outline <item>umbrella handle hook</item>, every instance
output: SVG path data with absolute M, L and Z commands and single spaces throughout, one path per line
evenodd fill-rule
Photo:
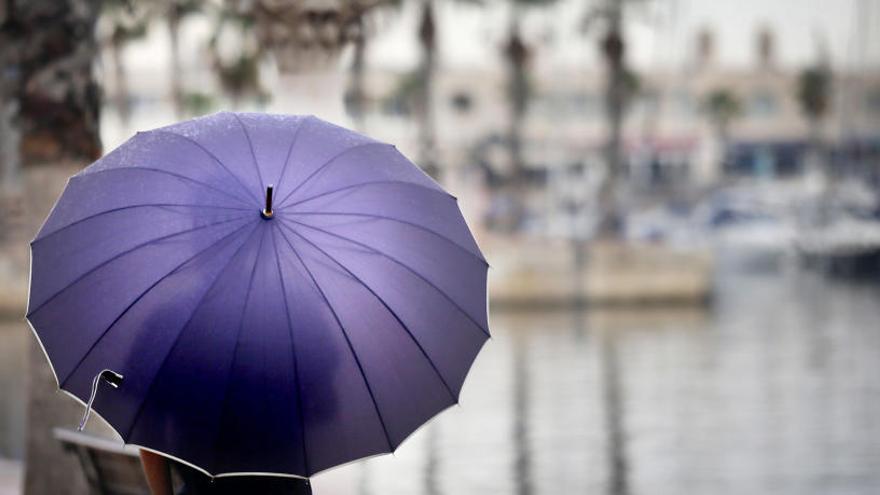
M 98 387 L 102 379 L 114 388 L 118 388 L 121 384 L 124 376 L 110 369 L 104 369 L 93 378 L 89 401 L 86 406 L 86 410 L 80 423 L 77 431 L 82 432 L 90 416 L 93 404 L 96 397 Z

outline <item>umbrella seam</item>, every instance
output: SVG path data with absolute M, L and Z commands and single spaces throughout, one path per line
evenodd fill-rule
M 353 216 L 379 219 L 396 222 L 416 228 L 432 234 L 446 241 L 450 244 L 464 251 L 468 254 L 474 257 L 488 267 L 488 263 L 480 256 L 463 246 L 438 232 L 416 223 L 403 220 L 388 216 L 349 212 L 328 212 L 322 211 L 320 212 L 290 212 L 294 215 L 305 216 Z
M 296 206 L 309 201 L 347 190 L 374 185 L 379 185 L 396 184 L 420 188 L 436 194 L 442 195 L 455 200 L 454 196 L 445 191 L 439 191 L 422 184 L 407 181 L 391 180 L 384 180 L 382 181 L 370 181 L 355 184 L 329 191 L 325 191 L 315 195 L 286 205 L 282 205 L 284 208 Z
M 137 296 L 104 330 L 85 352 L 71 371 L 67 373 L 63 380 L 60 381 L 59 388 L 63 388 L 98 344 L 117 323 L 144 297 L 164 280 L 178 272 L 184 266 L 241 230 L 245 226 L 242 226 L 237 229 L 222 237 L 197 253 L 185 260 L 160 278 Z
M 479 328 L 482 332 L 491 337 L 488 331 L 481 325 L 466 311 L 445 292 L 438 287 L 424 276 L 408 265 L 404 263 L 376 248 L 347 237 L 307 224 L 290 219 L 281 219 L 298 224 L 350 242 L 360 246 L 388 259 L 403 267 L 421 279 L 432 287 L 451 303 Z
M 165 174 L 189 181 L 207 188 L 221 193 L 234 199 L 241 201 L 243 205 L 248 205 L 246 198 L 236 195 L 229 191 L 222 190 L 207 183 L 200 181 L 188 176 L 165 170 L 152 167 L 145 167 L 133 165 L 125 167 L 103 169 L 83 174 L 78 174 L 72 177 L 80 179 L 85 179 L 100 174 L 109 172 L 130 171 L 139 170 Z
M 280 259 L 275 235 L 273 229 L 272 234 L 272 244 L 276 259 L 276 266 L 282 290 L 282 297 L 284 304 L 287 319 L 291 348 L 291 353 L 293 361 L 297 403 L 302 434 L 302 443 L 303 459 L 306 476 L 310 471 L 307 454 L 306 437 L 306 432 L 304 416 L 304 409 L 302 403 L 302 395 L 299 377 L 299 370 L 293 328 L 287 297 L 287 293 L 281 268 Z
M 130 205 L 103 211 L 74 221 L 35 239 L 31 244 L 35 244 L 78 224 L 106 214 L 129 209 L 148 207 L 187 207 L 230 210 L 247 211 L 245 208 L 238 208 L 209 205 L 187 204 L 155 203 L 150 204 Z
M 266 230 L 263 229 L 260 239 L 260 243 L 257 249 L 249 280 L 245 301 L 243 305 L 237 334 L 230 365 L 224 390 L 220 417 L 218 423 L 218 429 L 215 435 L 212 451 L 214 452 L 212 466 L 216 469 L 218 461 L 218 446 L 227 409 L 227 404 L 229 397 L 229 391 L 231 379 L 236 361 L 241 335 L 244 325 L 245 316 L 250 299 L 257 266 L 259 262 L 259 257 L 263 244 Z
M 313 284 L 321 296 L 326 306 L 330 311 L 345 340 L 359 370 L 372 402 L 390 450 L 392 453 L 395 449 L 371 386 L 358 356 L 344 326 L 312 273 L 298 252 L 283 231 L 279 230 L 282 236 L 309 276 Z
M 42 308 L 56 297 L 81 280 L 85 277 L 115 260 L 127 254 L 129 254 L 156 242 L 166 240 L 181 235 L 223 224 L 247 219 L 245 215 L 238 218 L 230 219 L 212 223 L 162 236 L 137 245 L 129 249 L 115 255 L 92 268 L 80 275 L 70 282 L 63 288 L 58 291 L 41 303 L 35 309 L 28 311 L 27 316 L 31 316 Z
M 176 136 L 185 140 L 191 143 L 195 146 L 200 149 L 208 155 L 240 185 L 244 189 L 246 193 L 259 202 L 259 200 L 247 186 L 243 183 L 239 177 L 235 174 L 212 152 L 203 145 L 194 139 L 188 136 L 174 132 L 158 129 L 146 132 L 161 133 Z
M 292 151 L 298 140 L 301 130 L 309 121 L 314 120 L 314 116 L 309 115 L 309 116 L 304 117 L 297 127 L 295 131 L 285 159 L 284 164 L 275 185 L 280 192 L 280 188 L 284 175 L 289 164 L 290 158 L 292 155 Z
M 375 141 L 371 141 L 351 146 L 338 153 L 326 161 L 317 168 L 280 201 L 278 202 L 279 208 L 286 206 L 284 203 L 295 193 L 306 184 L 318 173 L 341 157 L 351 152 L 370 146 L 391 146 L 389 144 Z
M 374 289 L 355 274 L 345 265 L 331 256 L 304 235 L 296 231 L 291 231 L 311 245 L 329 259 L 342 268 L 352 277 L 372 294 L 393 317 L 414 343 L 428 362 L 455 403 L 457 403 L 458 399 L 445 379 L 427 352 L 409 328 L 398 315 L 383 298 L 376 293 Z
M 131 435 L 153 389 L 156 379 L 163 369 L 167 361 L 180 341 L 182 335 L 190 324 L 195 315 L 208 295 L 213 289 L 226 271 L 232 262 L 239 254 L 247 243 L 246 238 L 221 269 L 208 288 L 202 295 L 188 318 L 175 337 L 175 339 L 159 366 L 141 402 L 123 439 L 127 442 Z M 256 224 L 247 237 L 251 235 L 256 228 Z M 233 234 L 240 231 L 242 229 L 237 229 Z
M 240 125 L 248 143 L 248 144 L 257 174 L 258 182 L 263 188 L 267 185 L 263 181 L 260 168 L 254 149 L 253 143 L 251 139 L 250 135 L 240 117 L 237 113 L 232 113 L 232 114 Z

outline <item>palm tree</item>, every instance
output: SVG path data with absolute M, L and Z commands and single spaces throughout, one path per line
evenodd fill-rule
M 247 98 L 259 100 L 266 97 L 260 79 L 259 67 L 261 60 L 265 53 L 265 49 L 256 39 L 254 33 L 254 18 L 250 13 L 225 5 L 216 13 L 214 30 L 208 42 L 211 64 L 223 90 L 231 98 L 233 108 L 239 107 L 242 101 Z M 219 48 L 221 39 L 231 31 L 236 38 L 238 50 L 233 56 L 222 56 Z
M 0 95 L 5 105 L 15 105 L 17 115 L 14 119 L 21 135 L 20 150 L 22 165 L 68 159 L 84 160 L 97 158 L 101 150 L 98 128 L 98 117 L 100 105 L 100 90 L 92 72 L 97 46 L 93 32 L 97 15 L 95 2 L 85 0 L 34 0 L 26 2 L 6 2 L 4 9 L 0 9 L 0 61 L 4 70 L 0 82 Z
M 115 92 L 111 98 L 123 124 L 127 128 L 131 115 L 131 105 L 126 68 L 124 63 L 123 52 L 126 45 L 130 42 L 145 36 L 152 12 L 145 3 L 137 3 L 131 0 L 105 0 L 102 4 L 102 14 L 107 24 L 107 28 L 102 37 L 101 43 L 107 47 L 110 52 L 114 72 Z
M 170 55 L 169 59 L 170 65 L 171 98 L 176 117 L 180 119 L 184 116 L 185 97 L 182 78 L 182 68 L 180 58 L 180 25 L 186 17 L 200 12 L 203 6 L 203 0 L 166 0 L 165 11 L 165 16 L 168 30 L 170 46 Z
M 435 141 L 436 135 L 434 123 L 433 97 L 434 93 L 434 79 L 436 67 L 436 25 L 434 4 L 433 0 L 422 0 L 422 7 L 418 30 L 418 37 L 421 48 L 421 60 L 417 69 L 417 76 L 418 86 L 416 104 L 416 110 L 419 132 L 418 138 L 420 154 L 420 164 L 424 170 L 437 178 L 440 172 L 435 155 Z
M 815 163 L 822 159 L 823 147 L 821 138 L 823 121 L 829 110 L 830 104 L 832 81 L 832 74 L 827 64 L 822 62 L 803 70 L 798 76 L 796 93 L 802 111 L 809 123 L 809 147 Z
M 548 6 L 557 0 L 511 0 L 511 11 L 508 28 L 507 40 L 504 46 L 504 57 L 508 67 L 508 99 L 511 111 L 508 132 L 508 142 L 512 168 L 514 172 L 515 182 L 520 182 L 526 169 L 522 154 L 522 129 L 532 94 L 529 78 L 529 64 L 531 57 L 531 50 L 523 39 L 521 31 L 522 20 L 527 9 Z
M 362 17 L 358 19 L 353 41 L 354 49 L 352 64 L 350 70 L 350 76 L 349 85 L 346 91 L 345 101 L 348 112 L 352 117 L 356 128 L 362 131 L 364 130 L 364 117 L 366 102 L 366 92 L 364 86 L 366 63 L 367 43 L 366 20 Z
M 0 108 L 5 110 L 19 138 L 6 141 L 9 136 L 3 131 L 4 153 L 17 155 L 24 166 L 39 164 L 56 164 L 67 161 L 80 165 L 97 158 L 101 151 L 98 122 L 100 107 L 100 91 L 93 69 L 98 49 L 94 32 L 99 5 L 93 0 L 29 0 L 25 2 L 3 2 L 0 8 L 0 67 L 4 68 L 0 81 Z M 62 493 L 78 495 L 87 493 L 88 488 L 78 461 L 63 450 L 52 436 L 52 426 L 72 425 L 81 414 L 81 407 L 57 392 L 55 379 L 36 340 L 32 339 L 28 356 L 28 402 L 24 494 Z M 23 221 L 35 230 L 40 216 L 46 213 L 51 200 L 64 183 L 65 171 L 54 166 L 41 171 L 42 187 L 30 189 L 24 198 Z
M 18 102 L 7 97 L 7 88 L 0 87 L 0 165 L 2 169 L 0 173 L 0 197 L 18 192 L 19 182 L 20 156 L 19 158 L 20 134 L 15 124 L 18 111 Z
M 436 131 L 434 121 L 434 78 L 436 73 L 437 55 L 437 37 L 436 0 L 419 0 L 421 5 L 418 28 L 418 38 L 421 49 L 421 60 L 416 70 L 417 94 L 415 109 L 419 132 L 420 165 L 429 173 L 437 177 L 441 174 L 437 161 L 435 145 L 436 137 Z M 456 0 L 457 2 L 475 5 L 482 5 L 484 0 Z M 392 0 L 393 3 L 400 0 Z
M 365 88 L 366 56 L 369 39 L 374 29 L 367 14 L 369 10 L 379 7 L 389 7 L 397 10 L 401 5 L 401 0 L 377 0 L 371 3 L 354 3 L 351 8 L 359 9 L 354 16 L 354 22 L 351 28 L 351 40 L 353 44 L 353 57 L 349 72 L 350 76 L 345 97 L 346 109 L 353 120 L 356 128 L 363 131 L 367 96 Z
M 509 154 L 511 175 L 508 187 L 496 193 L 507 196 L 507 203 L 513 207 L 506 222 L 508 228 L 516 228 L 522 221 L 526 212 L 523 201 L 527 169 L 523 153 L 523 130 L 532 94 L 532 85 L 530 79 L 530 63 L 532 56 L 532 49 L 527 45 L 521 31 L 524 16 L 529 9 L 551 5 L 556 0 L 510 0 L 510 12 L 507 37 L 502 49 L 507 71 L 507 98 L 510 111 L 507 128 L 506 144 Z
M 721 158 L 723 167 L 726 160 L 729 143 L 729 132 L 731 123 L 741 114 L 742 106 L 740 101 L 736 94 L 729 90 L 724 88 L 718 88 L 709 92 L 705 98 L 702 105 L 704 113 L 706 114 L 714 130 L 717 139 L 721 147 Z
M 606 175 L 598 193 L 598 201 L 600 218 L 597 235 L 606 238 L 614 238 L 619 236 L 622 225 L 622 214 L 617 196 L 619 178 L 623 168 L 622 149 L 622 139 L 623 123 L 627 94 L 627 72 L 625 60 L 625 44 L 623 32 L 624 0 L 606 0 L 604 6 L 594 11 L 591 15 L 603 19 L 605 26 L 605 32 L 600 42 L 600 50 L 605 60 L 606 69 L 605 100 L 605 111 L 608 128 L 608 137 L 605 147 Z

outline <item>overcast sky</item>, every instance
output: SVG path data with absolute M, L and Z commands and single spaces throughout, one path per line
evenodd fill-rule
M 628 27 L 631 59 L 637 67 L 648 68 L 681 65 L 692 54 L 695 33 L 705 26 L 715 32 L 717 57 L 723 65 L 750 65 L 755 59 L 755 33 L 763 25 L 769 26 L 776 34 L 778 60 L 785 66 L 799 66 L 815 60 L 819 43 L 826 43 L 833 65 L 880 67 L 880 0 L 648 0 L 648 7 L 630 9 Z M 441 38 L 441 63 L 454 66 L 471 66 L 497 62 L 497 51 L 507 25 L 507 1 L 486 0 L 488 6 L 480 8 L 454 2 L 440 2 L 438 21 Z M 543 41 L 542 63 L 547 65 L 596 64 L 596 39 L 601 29 L 597 26 L 586 36 L 578 32 L 578 25 L 593 0 L 562 0 L 552 7 L 528 12 L 526 16 L 526 32 L 530 41 Z M 412 67 L 419 56 L 415 36 L 418 2 L 405 3 L 404 11 L 386 15 L 379 25 L 380 33 L 374 40 L 370 56 L 372 64 L 392 68 Z M 856 15 L 861 2 L 861 16 Z

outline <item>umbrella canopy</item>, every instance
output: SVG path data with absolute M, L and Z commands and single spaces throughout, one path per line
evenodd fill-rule
M 392 451 L 414 430 L 457 400 L 468 370 L 488 336 L 486 293 L 487 266 L 453 198 L 393 147 L 313 117 L 236 113 L 222 113 L 140 133 L 72 178 L 32 244 L 32 268 L 28 318 L 46 354 L 61 389 L 86 402 L 95 376 L 106 368 L 125 376 L 120 387 L 99 392 L 94 408 L 126 442 L 171 455 L 212 475 L 266 473 L 305 476 L 363 457 Z M 268 185 L 273 185 L 271 206 L 266 207 Z

